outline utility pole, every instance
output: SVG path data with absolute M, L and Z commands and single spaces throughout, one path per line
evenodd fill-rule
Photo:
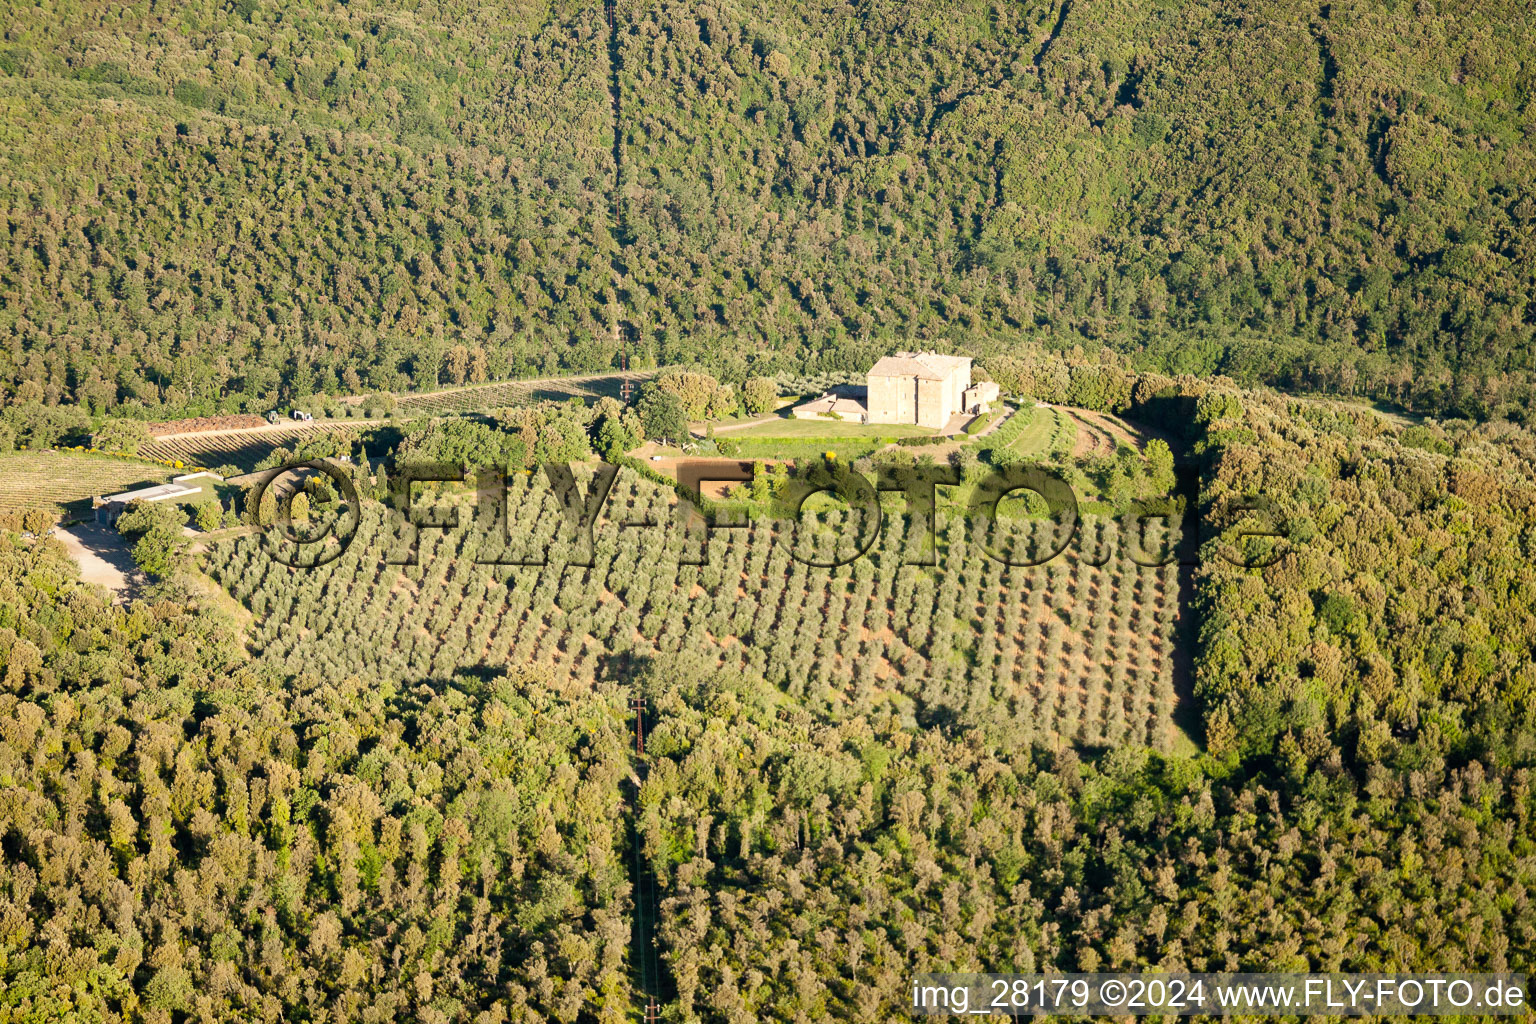
M 636 697 L 631 699 L 630 706 L 635 713 L 636 747 L 636 755 L 644 757 L 644 717 L 646 702 L 644 697 Z
M 620 389 L 620 395 L 623 402 L 629 404 L 636 390 L 632 380 L 629 376 L 628 353 L 627 349 L 629 333 L 628 324 L 621 325 L 615 323 L 615 333 L 619 335 L 621 346 L 620 354 L 622 381 Z

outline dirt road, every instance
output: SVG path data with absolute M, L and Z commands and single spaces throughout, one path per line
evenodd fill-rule
M 79 566 L 83 581 L 104 587 L 113 593 L 115 602 L 123 602 L 145 579 L 133 561 L 126 543 L 114 529 L 92 522 L 57 529 L 56 535 Z

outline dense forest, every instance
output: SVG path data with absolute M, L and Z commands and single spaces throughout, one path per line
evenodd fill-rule
M 480 350 L 480 377 L 524 376 L 571 366 L 607 367 L 610 352 L 594 350 L 609 280 L 605 189 L 611 179 L 606 50 L 600 9 L 572 3 L 559 12 L 497 6 L 210 3 L 70 5 L 11 20 L 0 56 L 0 198 L 9 235 L 0 302 L 9 385 L 31 382 L 51 401 L 63 397 L 97 408 L 119 404 L 207 409 L 232 392 L 253 408 L 274 398 L 450 383 L 447 355 L 456 345 Z
M 575 1019 L 576 1007 L 613 1003 L 602 1020 L 623 1020 L 627 934 L 619 782 L 625 773 L 623 705 L 611 691 L 571 693 L 530 680 L 415 680 L 384 688 L 342 676 L 278 690 L 242 666 L 234 623 L 215 612 L 187 613 L 168 600 L 115 609 L 71 579 L 73 565 L 57 551 L 25 550 L 7 534 L 0 537 L 0 593 L 5 597 L 4 694 L 0 696 L 0 787 L 5 857 L 0 858 L 0 1005 L 15 1020 L 360 1019 L 458 1020 L 515 990 L 498 1019 Z
M 1536 953 L 1532 570 L 1536 437 L 1519 425 L 1394 420 L 1365 407 L 1018 355 L 993 367 L 1021 392 L 1182 422 L 1206 526 L 1187 601 L 1167 571 L 1098 560 L 1102 531 L 1052 565 L 1012 569 L 976 552 L 940 507 L 940 566 L 903 565 L 895 548 L 835 571 L 789 561 L 769 522 L 715 534 L 706 565 L 689 565 L 683 535 L 651 539 L 674 498 L 637 463 L 625 464 L 591 552 L 537 525 L 562 514 L 549 495 L 530 495 L 504 538 L 478 533 L 467 489 L 432 492 L 431 501 L 464 503 L 459 531 L 421 530 L 417 565 L 391 565 L 383 514 L 360 471 L 367 536 L 320 570 L 287 569 L 248 536 L 177 554 L 147 596 L 124 607 L 103 602 L 52 541 L 0 540 L 0 1004 L 19 1019 L 394 1019 L 450 1021 L 633 1021 L 653 997 L 668 1021 L 884 1021 L 903 1014 L 912 972 L 927 970 L 1530 970 Z M 491 443 L 515 464 L 525 423 L 445 436 L 407 431 L 400 445 Z M 1194 616 L 1193 688 L 1180 695 L 1165 662 L 1175 616 Z M 1267 495 L 1284 537 L 1242 539 L 1224 528 L 1254 495 Z M 646 756 L 633 755 L 633 700 L 646 699 Z M 1101 675 L 1059 660 L 1062 641 L 1104 663 Z M 1277 559 L 1265 569 L 1239 568 L 1241 547 Z M 820 512 L 834 539 L 850 531 L 836 508 Z M 485 554 L 546 564 L 488 567 Z
M 1531 381 L 1536 273 L 1536 134 L 1530 13 L 1512 0 L 1469 7 L 1444 0 L 1247 3 L 903 3 L 617 2 L 611 28 L 600 4 L 481 5 L 435 0 L 399 5 L 135 0 L 15 11 L 0 50 L 0 218 L 7 228 L 0 280 L 0 379 L 7 397 L 161 413 L 265 407 L 311 394 L 416 389 L 459 380 L 612 368 L 627 338 L 635 365 L 702 363 L 732 382 L 754 373 L 862 370 L 875 355 L 912 342 L 1000 352 L 1024 337 L 1059 349 L 1112 347 L 1146 367 L 1380 398 L 1439 415 L 1524 416 Z

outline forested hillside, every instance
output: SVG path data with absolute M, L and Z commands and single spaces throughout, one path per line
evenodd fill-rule
M 155 3 L 74 4 L 14 13 L 0 57 L 0 198 L 9 235 L 0 293 L 8 383 L 35 382 L 50 400 L 61 396 L 99 407 L 119 402 L 201 407 L 233 390 L 260 404 L 278 397 L 449 383 L 444 357 L 455 344 L 482 351 L 480 377 L 525 376 L 574 365 L 605 368 L 609 359 L 578 343 L 595 337 L 608 281 L 605 189 L 611 179 L 606 49 L 600 10 L 590 5 L 355 4 Z
M 1141 349 L 1162 369 L 1277 376 L 1324 387 L 1435 399 L 1448 370 L 1485 374 L 1527 369 L 1534 318 L 1527 302 L 1536 265 L 1532 84 L 1533 21 L 1519 5 L 1151 3 L 794 5 L 730 1 L 706 6 L 633 4 L 637 20 L 624 36 L 624 72 L 638 117 L 626 136 L 637 262 L 662 268 L 663 296 L 640 308 L 686 345 L 703 335 L 757 334 L 855 369 L 899 334 L 1043 335 Z
M 620 1 L 611 31 L 600 4 L 289 4 L 266 1 L 134 3 L 17 10 L 0 49 L 0 203 L 8 234 L 0 288 L 0 373 L 11 396 L 174 407 L 259 406 L 308 393 L 412 388 L 447 380 L 444 354 L 459 345 L 482 354 L 451 363 L 489 377 L 613 366 L 615 324 L 628 324 L 637 363 L 703 362 L 737 381 L 749 371 L 855 369 L 911 338 L 987 354 L 1027 337 L 1053 345 L 1111 346 L 1166 372 L 1208 372 L 1389 399 L 1427 411 L 1522 416 L 1530 382 L 1536 276 L 1536 108 L 1532 104 L 1533 19 L 1519 2 L 1302 2 L 816 3 Z
M 262 462 L 348 454 L 355 503 L 314 487 L 292 503 L 301 521 L 355 514 L 359 539 L 323 568 L 290 568 L 247 526 L 277 498 L 222 507 L 140 506 L 119 521 L 142 570 L 120 603 L 82 581 L 48 509 L 104 485 L 27 481 L 28 536 L 0 529 L 0 1020 L 569 1022 L 672 1021 L 886 1021 L 903 1016 L 916 971 L 1159 970 L 1517 971 L 1536 969 L 1536 421 L 1536 19 L 1520 0 L 943 0 L 513 0 L 120 0 L 62 0 L 6 10 L 0 66 L 0 446 L 148 445 L 146 421 L 305 404 L 366 414 L 367 427 L 263 449 Z M 714 507 L 740 527 L 686 535 L 671 481 L 632 451 L 860 374 L 881 353 L 921 345 L 970 354 L 1015 406 L 993 435 L 782 438 L 710 428 L 706 451 L 789 456 L 852 494 L 853 475 L 946 461 L 959 483 L 941 491 L 932 565 L 906 557 L 922 525 L 894 492 L 881 498 L 886 533 L 848 565 L 810 566 L 860 543 L 866 518 L 826 498 L 804 532 L 767 514 L 787 469 L 766 467 Z M 1082 489 L 1081 537 L 1048 565 L 1003 565 L 960 517 L 986 474 L 1029 460 L 1050 464 Z M 516 470 L 505 537 L 487 540 L 468 487 L 417 490 L 418 505 L 458 503 L 461 528 L 423 531 L 417 563 L 404 566 L 381 499 L 410 461 L 496 463 Z M 1199 484 L 1195 564 L 1140 565 L 1126 516 L 1175 479 L 1175 459 Z M 599 455 L 622 466 L 589 551 L 533 466 L 575 461 L 584 487 Z M 581 371 L 607 374 L 554 390 L 529 382 L 398 400 L 387 393 Z M 1285 536 L 1235 540 L 1219 528 L 1263 501 Z M 20 452 L 14 473 L 66 459 L 114 481 L 101 454 Z M 1016 502 L 1001 528 L 1054 529 L 1039 510 Z
M 1214 440 L 1205 512 L 1219 522 L 1223 506 L 1250 494 L 1270 495 L 1290 536 L 1282 560 L 1261 575 L 1250 575 L 1215 557 L 1202 560 L 1199 684 L 1212 748 L 1225 752 L 1277 750 L 1297 778 L 1339 756 L 1340 747 L 1362 766 L 1394 765 L 1411 771 L 1485 755 L 1526 763 L 1536 752 L 1535 688 L 1536 574 L 1530 565 L 1536 528 L 1536 442 L 1530 432 L 1499 424 L 1436 424 L 1396 430 L 1371 411 L 1280 398 L 1234 400 L 1213 394 L 1201 400 L 1198 415 Z
M 625 770 L 621 695 L 547 688 L 537 678 L 416 680 L 385 688 L 339 675 L 279 689 L 242 666 L 230 623 L 213 611 L 189 612 L 166 600 L 113 609 L 73 578 L 73 565 L 56 546 L 31 550 L 0 533 L 0 665 L 0 1012 L 19 1020 L 299 1019 L 316 1013 L 356 1019 L 464 1020 L 499 1001 L 499 1019 L 574 1020 L 577 1009 L 607 1006 L 603 1020 L 624 1020 L 627 930 L 619 784 Z
M 1536 959 L 1536 816 L 1530 555 L 1536 442 L 1525 428 L 1455 422 L 1400 426 L 1370 410 L 1204 383 L 1182 399 L 1163 383 L 1021 359 L 998 369 L 1027 392 L 1102 396 L 1115 409 L 1148 390 L 1189 406 L 1206 520 L 1253 493 L 1272 497 L 1290 535 L 1267 570 L 1238 569 L 1220 556 L 1230 539 L 1208 538 L 1196 574 L 1197 688 L 1205 750 L 1160 750 L 1155 732 L 1062 735 L 1000 670 L 1016 654 L 1047 653 L 1059 599 L 1080 591 L 1052 567 L 991 571 L 958 557 L 935 596 L 924 569 L 876 558 L 863 573 L 783 572 L 780 592 L 759 591 L 764 538 L 718 539 L 713 567 L 668 566 L 676 547 L 642 553 L 636 530 L 600 530 L 594 568 L 478 570 L 460 542 L 422 542 L 422 566 L 377 572 L 379 551 L 306 574 L 275 565 L 247 540 L 223 540 L 202 561 L 239 600 L 147 600 L 115 609 L 77 582 L 61 548 L 0 533 L 0 1005 L 25 1018 L 279 1020 L 324 1010 L 329 1017 L 450 1021 L 632 1020 L 652 995 L 670 1020 L 885 1021 L 904 1013 L 912 973 L 924 970 L 1529 970 Z M 863 672 L 875 650 L 905 646 L 908 680 Z M 625 714 L 633 697 L 649 702 L 646 757 L 634 757 Z M 1036 651 L 1013 651 L 994 627 L 1021 610 Z M 625 484 L 615 518 L 645 519 L 647 489 Z M 1006 594 L 996 615 L 970 606 L 986 593 Z

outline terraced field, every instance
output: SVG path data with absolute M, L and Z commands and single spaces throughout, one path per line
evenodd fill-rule
M 227 431 L 192 433 L 161 438 L 141 449 L 141 454 L 150 458 L 184 462 L 187 466 L 213 468 L 225 465 L 239 466 L 243 471 L 251 471 L 259 461 L 278 447 L 290 447 L 297 442 L 326 432 L 363 426 L 368 421 L 336 421 L 284 424 Z
M 67 518 L 89 514 L 91 497 L 97 495 L 119 492 L 137 486 L 166 482 L 176 471 L 170 468 L 127 459 L 84 452 L 46 450 L 0 453 L 0 513 L 14 513 L 36 508 L 50 509 Z
M 560 401 L 575 397 L 592 400 L 605 396 L 619 398 L 625 379 L 637 385 L 653 376 L 653 372 L 629 372 L 500 382 L 428 393 L 397 396 L 399 408 L 410 414 L 445 414 L 482 411 L 499 408 L 532 404 L 541 401 Z
M 1107 457 L 1113 455 L 1116 447 L 1116 438 L 1104 425 L 1077 412 L 1069 412 L 1070 421 L 1075 430 L 1076 439 L 1072 446 L 1073 457 Z
M 1139 451 L 1143 451 L 1150 436 L 1144 428 L 1134 427 L 1114 414 L 1083 409 L 1073 409 L 1073 415 L 1082 422 L 1090 425 L 1104 434 L 1115 449 L 1125 444 Z

